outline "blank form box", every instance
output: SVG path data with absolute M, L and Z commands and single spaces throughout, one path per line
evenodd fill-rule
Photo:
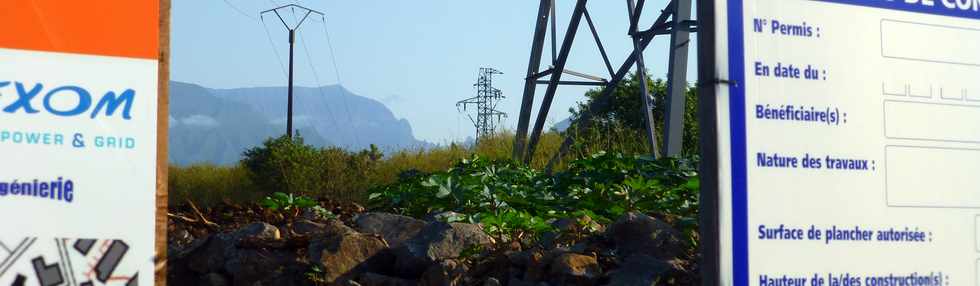
M 957 142 L 980 143 L 980 106 L 898 101 L 885 100 L 884 106 L 885 137 L 892 139 L 900 139 Z
M 928 24 L 886 19 L 881 21 L 881 51 L 883 57 L 941 63 L 964 65 L 980 66 L 980 55 L 977 51 L 980 47 L 980 30 L 961 27 Z M 925 42 L 921 39 L 930 39 Z
M 964 90 L 964 94 L 967 101 L 969 101 L 980 102 L 980 85 L 976 85 L 978 86 L 965 88 Z
M 940 98 L 945 100 L 949 100 L 960 101 L 964 100 L 965 94 L 964 89 L 960 88 L 950 87 L 939 87 Z
M 976 216 L 975 215 L 974 230 L 974 234 L 976 251 L 980 253 L 980 215 Z
M 882 84 L 882 94 L 888 96 L 897 96 L 902 97 L 907 96 L 907 85 L 903 81 L 895 80 L 891 80 L 889 81 L 884 81 Z
M 909 84 L 908 89 L 908 95 L 912 97 L 923 98 L 932 98 L 933 92 L 932 86 L 919 82 Z
M 885 151 L 886 155 L 886 199 L 889 206 L 902 207 L 946 208 L 980 208 L 980 176 L 980 150 L 927 147 L 887 146 Z

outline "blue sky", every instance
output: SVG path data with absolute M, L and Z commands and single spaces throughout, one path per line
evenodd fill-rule
M 272 14 L 260 20 L 258 12 L 278 5 L 294 3 L 325 12 L 327 25 L 318 17 L 311 18 L 300 28 L 295 53 L 295 83 L 301 86 L 331 85 L 339 83 L 357 94 L 383 102 L 399 117 L 410 121 L 417 138 L 437 143 L 463 140 L 474 132 L 468 119 L 457 111 L 454 102 L 473 96 L 478 67 L 493 67 L 506 73 L 495 78 L 495 84 L 507 97 L 497 108 L 512 115 L 503 124 L 512 130 L 516 125 L 538 0 L 304 0 L 293 2 L 278 0 L 175 0 L 172 4 L 172 79 L 217 88 L 285 86 L 284 66 L 288 52 L 287 35 L 281 22 Z M 626 1 L 596 0 L 590 2 L 589 8 L 614 66 L 618 66 L 628 54 L 633 44 L 627 36 Z M 572 51 L 567 68 L 605 77 L 607 72 L 584 22 Z M 583 99 L 584 87 L 561 87 L 548 117 L 551 124 L 568 117 L 567 109 Z M 660 37 L 645 53 L 648 69 L 654 77 L 663 78 L 666 74 L 668 37 Z M 574 0 L 558 0 L 559 42 L 565 30 Z M 665 4 L 665 0 L 649 0 L 641 27 L 648 27 Z M 328 30 L 336 60 L 335 70 L 327 40 Z M 282 15 L 288 22 L 293 21 L 293 13 L 286 11 Z M 689 76 L 692 82 L 695 77 L 693 59 Z M 539 88 L 535 109 L 539 103 L 543 88 Z

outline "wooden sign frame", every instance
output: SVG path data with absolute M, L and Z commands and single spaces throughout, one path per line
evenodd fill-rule
M 159 19 L 159 53 L 157 119 L 156 194 L 156 203 L 155 222 L 156 226 L 155 245 L 155 285 L 163 286 L 167 284 L 167 235 L 168 221 L 167 217 L 168 209 L 168 164 L 169 92 L 170 36 L 170 16 L 171 0 L 160 0 Z

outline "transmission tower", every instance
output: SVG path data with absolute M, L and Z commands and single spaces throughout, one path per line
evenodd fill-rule
M 646 127 L 645 136 L 654 156 L 658 158 L 662 152 L 670 157 L 680 153 L 682 145 L 687 63 L 690 33 L 697 31 L 697 22 L 690 19 L 693 0 L 670 0 L 651 26 L 645 30 L 640 28 L 640 19 L 645 7 L 645 0 L 626 0 L 628 28 L 627 34 L 632 38 L 632 50 L 618 69 L 614 69 L 597 31 L 596 25 L 587 8 L 588 0 L 576 0 L 562 43 L 558 42 L 555 0 L 540 0 L 525 85 L 515 138 L 513 154 L 514 159 L 530 163 L 543 130 L 546 119 L 559 86 L 594 86 L 602 88 L 600 94 L 572 124 L 576 129 L 585 130 L 591 127 L 593 117 L 592 110 L 600 110 L 609 104 L 612 94 L 631 69 L 636 66 L 637 81 L 646 82 L 646 69 L 643 53 L 656 36 L 670 35 L 667 102 L 663 104 L 666 110 L 664 150 L 660 150 L 656 138 L 657 131 L 652 114 L 653 102 L 645 84 L 641 84 L 640 96 L 645 113 L 643 117 Z M 608 79 L 570 70 L 566 65 L 571 55 L 571 50 L 580 26 L 585 21 L 608 73 Z M 575 140 L 575 135 L 568 133 L 559 149 L 548 163 L 548 170 L 567 153 Z M 529 130 L 537 85 L 547 85 L 533 127 Z M 545 70 L 540 67 L 549 30 L 551 46 L 551 63 Z M 564 75 L 573 76 L 574 80 L 563 79 Z M 602 5 L 607 5 L 607 1 L 602 1 Z
M 477 96 L 456 102 L 457 109 L 461 112 L 465 112 L 473 106 L 476 110 L 475 117 L 472 113 L 467 115 L 473 124 L 476 130 L 476 142 L 481 139 L 494 133 L 502 118 L 506 118 L 507 114 L 496 109 L 496 105 L 505 98 L 502 94 L 501 90 L 493 87 L 493 75 L 499 75 L 504 73 L 492 68 L 480 68 L 477 83 L 473 85 L 477 88 Z

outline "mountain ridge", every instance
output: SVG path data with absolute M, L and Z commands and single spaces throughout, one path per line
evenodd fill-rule
M 174 164 L 181 165 L 204 163 L 224 165 L 236 163 L 246 149 L 259 145 L 267 138 L 279 136 L 285 132 L 286 102 L 286 87 L 262 87 L 214 89 L 191 83 L 170 81 L 169 139 L 170 147 L 169 161 Z M 351 150 L 361 150 L 375 143 L 383 152 L 410 148 L 427 148 L 433 144 L 415 138 L 408 120 L 398 118 L 380 101 L 358 95 L 338 85 L 320 87 L 294 87 L 294 129 L 303 136 L 306 143 L 319 147 L 335 146 Z

